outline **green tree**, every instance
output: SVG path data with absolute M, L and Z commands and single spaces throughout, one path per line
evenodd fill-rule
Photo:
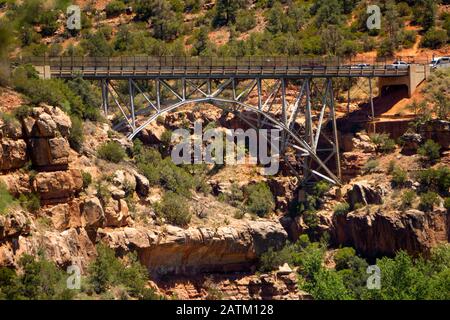
M 215 7 L 215 15 L 213 21 L 213 25 L 217 27 L 230 24 L 234 24 L 236 21 L 237 12 L 240 6 L 239 0 L 217 0 Z
M 119 163 L 121 161 L 125 158 L 126 154 L 122 147 L 119 143 L 114 141 L 110 141 L 105 143 L 100 146 L 97 152 L 98 157 L 105 160 L 115 163 Z
M 162 200 L 156 208 L 157 213 L 162 217 L 164 217 L 168 223 L 179 226 L 187 226 L 191 219 L 191 214 L 189 211 L 189 207 L 184 197 L 181 196 L 171 191 L 167 191 L 164 195 Z
M 267 184 L 263 182 L 260 182 L 249 186 L 245 189 L 248 198 L 247 201 L 247 207 L 249 211 L 254 213 L 260 216 L 265 216 L 270 212 L 274 210 L 275 206 L 272 193 L 269 188 Z

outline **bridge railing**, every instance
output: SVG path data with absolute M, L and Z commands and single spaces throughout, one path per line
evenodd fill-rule
M 118 68 L 145 68 L 149 69 L 160 68 L 247 68 L 278 68 L 301 67 L 336 67 L 340 66 L 347 67 L 362 64 L 366 64 L 376 67 L 384 67 L 391 64 L 398 59 L 413 64 L 428 64 L 427 58 L 416 59 L 412 57 L 382 58 L 368 58 L 360 59 L 352 58 L 330 57 L 323 58 L 319 57 L 285 56 L 260 56 L 238 57 L 198 57 L 176 56 L 133 56 L 99 57 L 61 56 L 59 57 L 27 57 L 20 60 L 21 63 L 28 63 L 37 66 L 49 65 L 56 68 L 109 68 L 113 69 Z

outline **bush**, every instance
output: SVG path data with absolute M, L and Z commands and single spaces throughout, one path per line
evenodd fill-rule
M 4 293 L 4 298 L 12 300 L 41 300 L 58 299 L 56 300 L 71 299 L 74 297 L 75 291 L 67 289 L 66 284 L 67 275 L 62 271 L 56 267 L 54 263 L 44 258 L 42 254 L 39 255 L 38 259 L 25 253 L 19 260 L 19 266 L 21 270 L 21 274 L 16 274 L 13 270 L 4 267 L 0 268 L 0 294 Z
M 375 172 L 379 165 L 379 161 L 375 159 L 373 159 L 368 161 L 367 161 L 363 168 L 364 172 L 371 173 Z
M 445 198 L 444 202 L 444 206 L 447 210 L 448 211 L 450 212 L 450 197 L 446 197 L 448 198 Z
M 237 15 L 236 20 L 236 30 L 240 32 L 244 32 L 249 30 L 255 27 L 256 25 L 255 12 L 250 10 L 240 10 Z
M 346 247 L 337 250 L 334 256 L 334 260 L 336 265 L 335 268 L 336 270 L 349 269 L 350 269 L 351 261 L 356 255 L 356 253 L 354 249 L 350 247 Z
M 191 219 L 191 215 L 188 204 L 185 198 L 171 191 L 167 191 L 164 195 L 162 200 L 155 208 L 157 213 L 161 216 L 165 218 L 168 223 L 179 226 L 187 226 Z
M 2 214 L 6 213 L 7 209 L 14 203 L 14 199 L 10 193 L 9 192 L 5 184 L 1 181 L 0 182 L 0 214 Z
M 260 182 L 255 184 L 251 185 L 246 188 L 247 200 L 247 207 L 249 211 L 256 214 L 261 217 L 265 216 L 270 212 L 274 210 L 275 206 L 273 196 L 268 185 L 264 182 Z
M 93 290 L 97 293 L 103 293 L 113 286 L 125 288 L 125 294 L 140 299 L 160 299 L 152 289 L 146 288 L 148 280 L 148 274 L 146 268 L 139 263 L 136 254 L 129 253 L 122 261 L 115 257 L 114 250 L 101 243 L 97 247 L 97 258 L 88 266 L 88 281 Z
M 83 185 L 83 189 L 87 189 L 92 182 L 92 177 L 90 173 L 88 172 L 83 171 L 82 174 Z
M 261 255 L 259 261 L 259 271 L 264 272 L 270 272 L 287 263 L 292 266 L 294 263 L 294 258 L 296 251 L 295 246 L 291 244 L 287 244 L 280 250 L 275 250 L 272 247 L 266 252 Z
M 430 162 L 434 162 L 440 158 L 440 154 L 439 149 L 440 151 L 440 145 L 429 138 L 425 143 L 425 144 L 419 147 L 418 150 L 418 154 L 424 157 Z
M 117 0 L 113 0 L 107 4 L 105 8 L 106 14 L 109 17 L 113 17 L 118 15 L 124 12 L 126 8 L 126 5 L 121 1 Z
M 334 209 L 334 214 L 337 215 L 343 215 L 347 214 L 350 210 L 350 206 L 347 202 L 343 202 L 336 205 Z
M 434 49 L 437 49 L 445 45 L 448 39 L 447 33 L 446 31 L 441 29 L 432 28 L 426 32 L 422 40 L 421 45 L 423 47 Z
M 450 168 L 446 167 L 439 167 L 436 169 L 430 168 L 419 173 L 417 177 L 423 189 L 428 190 L 436 191 L 443 195 L 447 195 L 450 187 Z
M 389 134 L 383 133 L 375 133 L 370 135 L 370 137 L 371 141 L 375 144 L 378 152 L 387 153 L 394 151 L 395 147 L 395 142 L 394 140 L 389 138 Z
M 124 159 L 126 155 L 125 152 L 122 147 L 119 143 L 114 141 L 110 141 L 100 146 L 97 152 L 98 157 L 100 158 L 114 163 L 118 163 Z
M 405 209 L 411 208 L 412 204 L 416 197 L 416 195 L 415 191 L 411 190 L 407 190 L 403 192 L 401 199 L 401 206 L 404 210 Z
M 420 200 L 419 209 L 423 211 L 429 211 L 433 210 L 434 205 L 438 204 L 439 200 L 439 197 L 436 192 L 428 191 L 420 196 Z
M 398 187 L 404 186 L 407 180 L 408 176 L 406 171 L 399 167 L 395 167 L 392 173 L 392 178 L 391 180 L 394 185 Z
M 78 152 L 81 151 L 82 146 L 84 141 L 83 126 L 83 124 L 80 118 L 76 116 L 72 116 L 71 118 L 72 126 L 70 132 L 70 134 L 68 140 L 71 147 L 73 149 Z
M 25 209 L 31 212 L 35 212 L 40 209 L 41 206 L 40 201 L 39 195 L 35 194 L 36 193 L 26 194 L 21 194 L 18 199 L 21 206 Z

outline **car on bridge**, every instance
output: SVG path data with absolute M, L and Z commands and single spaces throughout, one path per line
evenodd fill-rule
M 370 69 L 371 67 L 371 65 L 366 63 L 358 63 L 360 64 L 351 65 L 350 68 L 353 69 Z
M 397 60 L 392 63 L 393 64 L 387 65 L 387 69 L 407 69 L 409 68 L 409 64 L 406 62 L 399 60 Z
M 433 58 L 430 64 L 430 67 L 433 69 L 441 68 L 450 67 L 450 57 L 446 56 L 442 57 L 437 57 Z

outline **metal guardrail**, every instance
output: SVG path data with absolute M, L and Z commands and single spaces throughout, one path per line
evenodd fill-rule
M 254 75 L 319 76 L 402 76 L 408 74 L 408 69 L 394 68 L 391 64 L 397 59 L 367 59 L 363 60 L 351 59 L 345 59 L 338 57 L 328 58 L 290 57 L 271 57 L 255 56 L 235 58 L 223 57 L 187 57 L 163 56 L 159 57 L 149 56 L 87 57 L 62 56 L 58 57 L 29 57 L 20 59 L 18 63 L 29 63 L 35 66 L 50 66 L 52 77 L 72 77 L 78 74 L 92 78 L 134 76 L 179 76 L 183 75 L 190 76 L 209 76 Z M 408 63 L 419 63 L 419 61 L 412 62 L 410 58 Z

